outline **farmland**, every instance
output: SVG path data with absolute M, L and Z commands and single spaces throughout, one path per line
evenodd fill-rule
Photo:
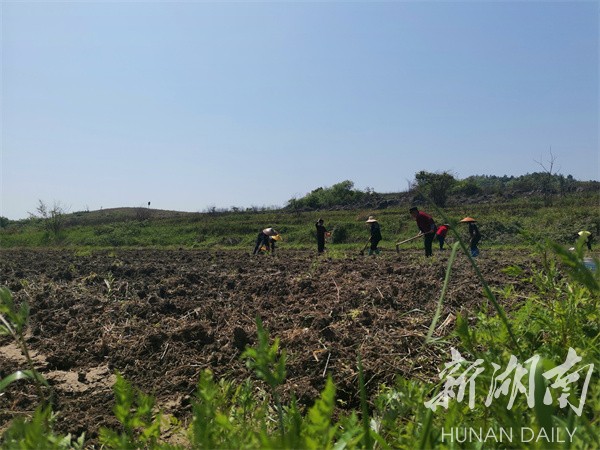
M 599 362 L 597 316 L 599 292 L 596 275 L 582 269 L 583 248 L 571 253 L 544 244 L 544 236 L 575 246 L 573 235 L 580 228 L 594 226 L 597 214 L 591 199 L 552 208 L 514 203 L 503 207 L 470 206 L 476 216 L 486 218 L 481 227 L 484 239 L 476 270 L 465 254 L 458 252 L 449 272 L 451 250 L 434 250 L 434 258 L 425 258 L 419 242 L 409 244 L 396 253 L 384 234 L 383 251 L 377 258 L 358 255 L 365 236 L 363 217 L 373 211 L 329 211 L 325 216 L 333 226 L 345 228 L 345 240 L 328 244 L 328 252 L 320 258 L 313 249 L 312 220 L 316 213 L 270 212 L 156 216 L 139 221 L 120 210 L 122 221 L 95 213 L 73 215 L 60 236 L 49 236 L 39 222 L 31 221 L 3 230 L 0 254 L 0 284 L 10 290 L 17 305 L 28 303 L 30 310 L 24 337 L 36 370 L 49 382 L 42 395 L 50 400 L 55 416 L 51 430 L 61 435 L 85 436 L 85 448 L 118 448 L 124 444 L 109 444 L 106 431 L 135 433 L 116 415 L 114 386 L 120 376 L 155 399 L 154 414 L 163 413 L 158 442 L 171 446 L 220 448 L 308 447 L 310 426 L 297 434 L 305 441 L 280 442 L 278 428 L 293 429 L 295 407 L 309 424 L 316 419 L 307 413 L 318 398 L 327 398 L 329 376 L 336 388 L 326 421 L 332 442 L 348 438 L 348 448 L 373 446 L 365 436 L 372 434 L 391 447 L 440 446 L 440 431 L 448 422 L 536 427 L 562 424 L 570 416 L 560 408 L 528 412 L 522 400 L 515 416 L 502 404 L 468 412 L 456 401 L 445 415 L 427 416 L 423 403 L 439 388 L 439 371 L 449 359 L 451 346 L 473 357 L 506 363 L 512 353 L 524 358 L 539 353 L 552 365 L 563 363 L 568 347 L 573 347 L 589 362 Z M 245 349 L 260 345 L 257 317 L 287 355 L 284 381 L 273 389 L 248 364 Z M 32 418 L 41 398 L 32 380 L 18 380 L 0 392 L 0 430 L 5 433 L 17 417 Z M 216 401 L 198 383 L 208 371 L 221 383 L 223 402 L 210 410 L 227 412 L 227 427 L 214 417 L 206 423 L 214 427 L 210 439 L 197 429 L 194 439 L 188 434 L 198 421 L 202 402 Z M 576 423 L 580 428 L 573 448 L 587 448 L 597 440 L 599 401 L 598 376 L 595 372 L 585 413 Z M 251 255 L 256 229 L 262 223 L 277 224 L 286 238 L 273 255 Z M 11 338 L 0 337 L 0 380 L 28 365 Z M 415 226 L 396 209 L 376 211 L 389 236 L 412 236 Z M 236 392 L 248 388 L 255 419 L 239 419 Z M 367 434 L 354 417 L 357 412 L 378 425 Z M 277 427 L 274 396 L 279 393 L 286 411 Z M 459 207 L 444 211 L 451 219 L 465 213 Z M 160 236 L 164 229 L 160 246 L 146 236 Z M 498 307 L 508 316 L 509 325 L 502 322 Z M 130 448 L 154 446 L 137 443 Z
M 28 342 L 35 354 L 38 367 L 55 388 L 60 431 L 85 432 L 93 440 L 100 426 L 111 426 L 112 393 L 110 380 L 116 369 L 142 390 L 156 395 L 161 406 L 182 421 L 189 420 L 189 399 L 201 370 L 209 367 L 216 375 L 240 381 L 251 375 L 240 360 L 241 351 L 256 340 L 254 320 L 258 314 L 272 333 L 279 337 L 289 356 L 286 392 L 293 392 L 305 406 L 310 404 L 324 386 L 324 373 L 331 373 L 338 387 L 338 396 L 350 409 L 358 404 L 356 353 L 361 353 L 370 392 L 381 383 L 393 384 L 396 375 L 431 380 L 442 357 L 436 349 L 422 348 L 445 274 L 448 253 L 426 262 L 419 252 L 389 253 L 380 258 L 317 259 L 308 252 L 283 250 L 274 257 L 251 257 L 248 253 L 192 251 L 100 251 L 84 256 L 60 250 L 2 251 L 2 280 L 21 300 L 31 299 L 31 319 Z M 482 290 L 466 260 L 460 260 L 443 311 L 444 318 L 463 310 L 476 310 L 485 303 Z M 514 284 L 521 293 L 528 288 L 504 275 L 500 269 L 515 262 L 506 251 L 493 251 L 481 266 L 493 287 Z M 2 400 L 11 412 L 27 412 L 33 404 L 14 387 Z M 17 366 L 17 360 L 9 360 L 3 348 L 2 367 Z M 1 418 L 4 424 L 13 416 L 5 413 Z

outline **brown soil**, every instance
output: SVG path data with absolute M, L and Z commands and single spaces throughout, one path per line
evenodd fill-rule
M 239 381 L 253 375 L 239 358 L 246 345 L 256 342 L 255 316 L 260 316 L 272 337 L 278 336 L 288 354 L 286 394 L 294 392 L 302 405 L 311 405 L 324 385 L 327 372 L 333 376 L 340 397 L 350 409 L 358 406 L 357 355 L 361 354 L 369 393 L 373 393 L 381 383 L 393 384 L 396 375 L 431 380 L 450 350 L 422 345 L 439 298 L 446 270 L 448 251 L 426 261 L 421 252 L 385 253 L 376 258 L 351 255 L 344 259 L 317 258 L 312 252 L 283 251 L 274 256 L 254 256 L 241 252 L 140 250 L 97 251 L 83 256 L 70 251 L 5 250 L 0 252 L 0 285 L 10 287 L 17 302 L 28 300 L 32 311 L 26 338 L 40 372 L 49 380 L 54 392 L 54 410 L 59 412 L 56 431 L 78 435 L 85 431 L 88 445 L 96 445 L 99 428 L 117 425 L 111 410 L 115 402 L 111 388 L 117 371 L 138 388 L 156 397 L 159 406 L 185 423 L 190 417 L 190 404 L 200 372 L 208 367 L 217 376 Z M 474 312 L 487 302 L 468 260 L 458 255 L 439 325 L 449 318 L 436 334 L 447 335 L 453 328 L 452 317 L 462 310 Z M 31 412 L 39 402 L 30 382 L 20 380 L 0 395 L 0 431 L 18 414 Z M 486 279 L 494 288 L 517 282 L 500 270 L 515 263 L 515 252 L 487 251 L 478 261 Z M 0 339 L 0 378 L 25 367 L 22 357 L 7 337 Z M 529 287 L 517 286 L 519 292 Z

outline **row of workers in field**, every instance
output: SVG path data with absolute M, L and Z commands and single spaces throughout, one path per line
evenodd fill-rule
M 450 226 L 446 224 L 438 226 L 432 216 L 422 211 L 419 211 L 417 207 L 412 207 L 409 211 L 414 219 L 419 230 L 419 234 L 412 238 L 403 242 L 415 239 L 419 237 L 423 237 L 425 255 L 428 257 L 433 255 L 432 248 L 434 240 L 438 240 L 440 249 L 443 250 L 445 238 Z M 279 233 L 273 228 L 265 228 L 258 234 L 253 254 L 256 254 L 262 251 L 273 252 L 275 249 L 275 243 L 282 238 Z M 369 226 L 370 230 L 370 237 L 363 251 L 369 246 L 369 255 L 379 254 L 378 244 L 382 239 L 380 226 L 376 218 L 370 215 L 366 222 Z M 475 219 L 467 217 L 460 221 L 468 224 L 471 254 L 475 257 L 479 254 L 478 244 L 481 238 Z M 318 253 L 324 253 L 326 238 L 332 233 L 325 227 L 323 219 L 318 219 L 315 225 L 316 227 L 317 247 Z
M 395 245 L 398 250 L 398 245 L 422 237 L 424 245 L 425 256 L 429 257 L 433 255 L 433 241 L 438 240 L 440 250 L 443 250 L 445 239 L 450 227 L 450 224 L 443 224 L 438 226 L 432 216 L 420 210 L 416 207 L 412 207 L 409 211 L 410 215 L 415 219 L 419 233 L 412 238 L 408 239 Z M 470 217 L 466 217 L 459 222 L 468 224 L 470 252 L 473 257 L 479 256 L 478 244 L 481 239 L 481 235 L 477 225 L 476 220 Z M 382 238 L 379 223 L 373 216 L 370 216 L 366 222 L 370 224 L 369 255 L 375 254 L 379 253 L 378 245 Z
M 398 250 L 398 245 L 411 241 L 417 238 L 423 237 L 425 257 L 432 256 L 433 241 L 438 240 L 440 250 L 443 250 L 446 236 L 450 228 L 450 224 L 443 224 L 438 226 L 432 216 L 420 210 L 416 207 L 411 207 L 409 212 L 416 222 L 420 234 L 396 244 L 396 250 Z M 275 243 L 282 238 L 274 228 L 267 228 L 259 232 L 253 254 L 257 254 L 262 251 L 271 252 L 275 251 Z M 374 216 L 369 216 L 365 223 L 370 226 L 370 237 L 361 254 L 369 247 L 369 255 L 379 254 L 378 246 L 382 238 L 380 225 Z M 479 253 L 478 245 L 481 239 L 481 235 L 476 220 L 470 217 L 466 217 L 459 221 L 468 225 L 469 241 L 470 252 L 472 257 L 477 257 Z M 324 253 L 326 238 L 332 234 L 324 225 L 324 220 L 320 218 L 316 223 L 317 253 Z M 588 249 L 592 250 L 592 233 L 588 231 L 581 231 L 577 234 L 584 239 Z
M 397 249 L 399 244 L 404 243 L 422 237 L 424 244 L 425 256 L 429 257 L 433 255 L 433 241 L 438 240 L 440 250 L 443 250 L 445 239 L 450 227 L 449 224 L 443 224 L 438 226 L 432 216 L 420 210 L 416 207 L 411 207 L 409 212 L 416 222 L 419 233 L 415 236 L 395 245 Z M 370 228 L 370 236 L 367 246 L 370 246 L 368 255 L 379 254 L 378 244 L 382 239 L 380 225 L 375 217 L 369 216 L 366 222 Z M 467 223 L 469 232 L 469 242 L 472 256 L 475 257 L 479 255 L 478 243 L 481 239 L 481 235 L 477 226 L 476 220 L 470 217 L 466 217 L 459 222 L 463 223 Z M 325 241 L 324 236 L 320 237 L 322 233 L 327 231 L 323 225 L 322 218 L 316 223 L 317 233 L 318 252 L 323 253 Z

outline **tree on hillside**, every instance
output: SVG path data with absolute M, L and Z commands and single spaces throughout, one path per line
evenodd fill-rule
M 306 208 L 312 209 L 327 208 L 335 206 L 343 206 L 355 204 L 363 199 L 367 194 L 362 191 L 354 189 L 354 184 L 351 180 L 346 180 L 327 188 L 320 187 L 315 189 L 305 196 L 301 198 L 293 198 L 288 201 L 288 208 L 295 210 Z
M 464 180 L 457 181 L 452 190 L 452 194 L 455 194 L 469 196 L 474 196 L 480 194 L 482 190 L 474 181 L 468 179 Z
M 563 198 L 567 193 L 572 192 L 576 189 L 576 182 L 573 177 L 570 173 L 566 178 L 562 174 L 558 176 L 558 181 L 560 194 Z
M 456 183 L 456 179 L 449 172 L 433 173 L 425 171 L 421 171 L 415 174 L 415 184 L 418 191 L 432 200 L 438 207 L 444 207 L 451 189 L 453 188 Z
M 53 237 L 57 241 L 65 225 L 64 216 L 67 212 L 60 202 L 55 201 L 51 207 L 47 205 L 40 199 L 36 208 L 36 213 L 29 212 L 30 218 L 37 219 L 42 219 L 43 223 L 48 235 Z

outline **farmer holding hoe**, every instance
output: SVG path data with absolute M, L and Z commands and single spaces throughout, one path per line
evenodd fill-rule
M 479 254 L 479 250 L 477 246 L 481 238 L 481 235 L 476 224 L 476 220 L 470 217 L 466 217 L 459 222 L 461 223 L 468 223 L 468 228 L 470 239 L 469 244 L 470 242 L 470 249 L 472 257 L 477 257 Z
M 381 251 L 377 248 L 379 243 L 382 239 L 382 234 L 381 236 L 380 226 L 378 222 L 374 216 L 369 216 L 366 222 L 368 224 L 370 224 L 370 238 L 369 240 L 370 244 L 369 255 L 377 254 L 378 255 Z
M 432 256 L 432 244 L 434 239 L 436 235 L 437 227 L 433 218 L 429 214 L 419 211 L 417 207 L 411 207 L 409 212 L 416 222 L 422 236 L 424 236 L 424 240 L 425 256 L 428 257 Z
M 324 220 L 321 218 L 319 218 L 315 225 L 316 227 L 317 245 L 319 254 L 323 253 L 325 249 L 325 238 L 331 234 L 324 226 Z

